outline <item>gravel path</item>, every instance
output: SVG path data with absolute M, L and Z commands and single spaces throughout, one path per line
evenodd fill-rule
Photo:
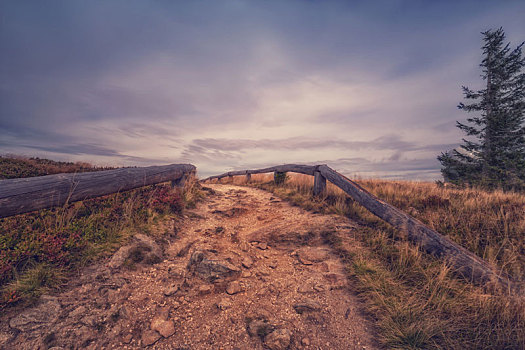
M 151 236 L 141 235 L 114 255 L 112 259 L 87 269 L 60 294 L 44 296 L 37 306 L 23 310 L 12 309 L 0 317 L 0 349 L 135 349 L 139 348 L 168 349 L 375 349 L 368 320 L 361 315 L 359 301 L 350 293 L 341 262 L 323 242 L 322 233 L 334 231 L 350 234 L 355 227 L 352 222 L 337 216 L 313 214 L 275 198 L 269 193 L 261 190 L 230 185 L 207 185 L 208 196 L 195 209 L 186 211 L 182 222 L 169 220 L 158 225 Z

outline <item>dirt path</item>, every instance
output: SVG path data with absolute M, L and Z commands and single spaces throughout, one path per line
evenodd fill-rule
M 340 260 L 322 242 L 322 232 L 333 230 L 351 233 L 354 225 L 344 218 L 310 213 L 284 202 L 261 190 L 228 185 L 209 185 L 209 196 L 194 209 L 186 212 L 185 219 L 174 228 L 174 223 L 162 224 L 157 230 L 172 232 L 169 241 L 161 245 L 142 235 L 132 244 L 121 249 L 109 262 L 86 270 L 66 291 L 54 296 L 44 296 L 37 306 L 20 312 L 13 310 L 0 317 L 0 348 L 9 349 L 112 349 L 132 349 L 148 347 L 160 349 L 374 349 L 367 321 L 359 313 L 359 304 L 347 289 L 347 283 Z

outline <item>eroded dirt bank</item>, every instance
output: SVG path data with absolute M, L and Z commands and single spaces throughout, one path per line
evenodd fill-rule
M 154 349 L 374 349 L 369 323 L 359 312 L 360 305 L 348 290 L 342 264 L 323 242 L 322 234 L 331 230 L 350 234 L 354 227 L 350 221 L 336 216 L 313 214 L 288 204 L 261 190 L 228 185 L 209 185 L 208 196 L 196 209 L 187 211 L 183 223 L 167 223 L 156 229 L 169 232 L 167 242 L 156 242 L 147 236 L 139 235 L 132 244 L 123 248 L 110 260 L 88 269 L 63 293 L 43 297 L 37 306 L 24 310 L 9 309 L 0 319 L 0 347 L 4 349 L 132 349 L 148 347 Z

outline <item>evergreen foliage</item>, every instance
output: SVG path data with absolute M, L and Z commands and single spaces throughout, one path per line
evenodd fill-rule
M 467 112 L 474 112 L 478 115 L 468 118 L 466 123 L 457 122 L 457 127 L 465 133 L 468 138 L 464 138 L 459 150 L 455 149 L 441 154 L 438 159 L 443 166 L 441 171 L 445 180 L 456 184 L 507 189 L 525 189 L 525 72 L 521 72 L 525 64 L 525 59 L 522 55 L 523 42 L 511 51 L 510 44 L 505 44 L 505 34 L 502 28 L 483 32 L 483 59 L 480 65 L 483 73 L 481 76 L 485 82 L 485 89 L 475 91 L 463 86 L 464 97 L 470 103 L 459 103 L 458 108 Z

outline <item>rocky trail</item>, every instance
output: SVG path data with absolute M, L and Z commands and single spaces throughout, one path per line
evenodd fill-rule
M 159 224 L 157 231 L 171 233 L 156 241 L 150 236 L 138 234 L 131 243 L 121 248 L 111 259 L 87 268 L 60 293 L 43 296 L 35 306 L 24 309 L 11 308 L 0 315 L 0 349 L 7 349 L 226 349 L 376 349 L 368 320 L 360 314 L 360 304 L 349 290 L 342 264 L 322 239 L 323 231 L 338 231 L 349 236 L 355 227 L 349 220 L 337 216 L 313 214 L 284 202 L 261 190 L 230 185 L 208 185 L 206 199 L 200 202 L 195 209 L 186 211 L 182 221 Z

